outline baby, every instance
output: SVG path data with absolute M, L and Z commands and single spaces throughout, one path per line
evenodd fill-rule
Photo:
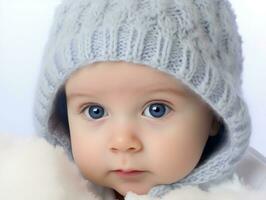
M 154 197 L 159 197 L 176 188 L 186 185 L 198 185 L 204 188 L 231 176 L 237 164 L 248 147 L 251 129 L 249 112 L 242 96 L 241 81 L 242 63 L 241 39 L 238 33 L 234 14 L 228 1 L 223 0 L 103 0 L 64 0 L 57 8 L 50 34 L 45 50 L 36 94 L 35 109 L 36 128 L 39 134 L 44 137 L 52 144 L 63 146 L 69 158 L 77 165 L 82 175 L 89 181 L 112 191 L 115 198 L 124 199 L 129 191 L 139 194 L 148 194 Z

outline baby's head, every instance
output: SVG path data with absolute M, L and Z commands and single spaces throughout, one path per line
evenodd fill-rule
M 194 169 L 200 159 L 208 137 L 217 133 L 213 114 L 205 102 L 187 88 L 179 81 L 173 77 L 157 70 L 141 65 L 122 62 L 101 62 L 81 69 L 74 73 L 66 83 L 65 90 L 67 102 L 68 120 L 73 156 L 77 164 L 86 178 L 100 185 L 112 188 L 124 195 L 130 190 L 139 194 L 148 193 L 149 189 L 158 184 L 169 184 L 181 179 Z M 115 170 L 139 170 L 144 172 L 135 175 L 123 175 Z
M 250 134 L 250 119 L 246 105 L 241 94 L 241 75 L 242 67 L 241 40 L 238 34 L 233 13 L 227 1 L 220 0 L 190 1 L 185 0 L 151 1 L 126 0 L 100 1 L 65 0 L 57 9 L 54 24 L 45 51 L 38 89 L 36 97 L 35 113 L 37 131 L 52 144 L 63 146 L 70 159 L 76 163 L 84 177 L 98 185 L 114 189 L 123 196 L 129 191 L 141 194 L 150 194 L 154 196 L 160 196 L 172 188 L 190 184 L 206 184 L 220 179 L 230 174 L 248 146 Z M 142 172 L 125 173 L 125 170 L 138 170 Z

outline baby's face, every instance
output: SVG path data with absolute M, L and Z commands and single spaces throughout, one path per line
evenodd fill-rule
M 173 77 L 167 74 L 143 65 L 121 62 L 100 62 L 83 68 L 74 73 L 66 83 L 66 89 L 69 123 L 72 148 L 74 159 L 80 170 L 85 177 L 96 184 L 112 188 L 124 196 L 129 191 L 139 194 L 146 194 L 154 185 L 173 183 L 188 175 L 197 164 L 200 158 L 209 135 L 213 117 L 211 110 L 199 98 Z M 129 170 L 127 169 L 142 171 L 138 173 L 122 173 L 114 170 Z

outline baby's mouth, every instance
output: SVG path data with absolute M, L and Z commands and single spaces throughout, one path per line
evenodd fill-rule
M 144 173 L 145 171 L 130 169 L 126 170 L 120 169 L 116 170 L 111 171 L 113 172 L 117 175 L 121 177 L 135 177 L 140 175 Z

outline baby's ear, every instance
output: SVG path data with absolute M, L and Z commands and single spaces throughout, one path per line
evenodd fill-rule
M 209 135 L 212 136 L 214 136 L 218 134 L 219 129 L 221 125 L 221 124 L 220 120 L 216 119 L 218 118 L 214 116 L 213 119 L 211 126 L 210 133 Z

